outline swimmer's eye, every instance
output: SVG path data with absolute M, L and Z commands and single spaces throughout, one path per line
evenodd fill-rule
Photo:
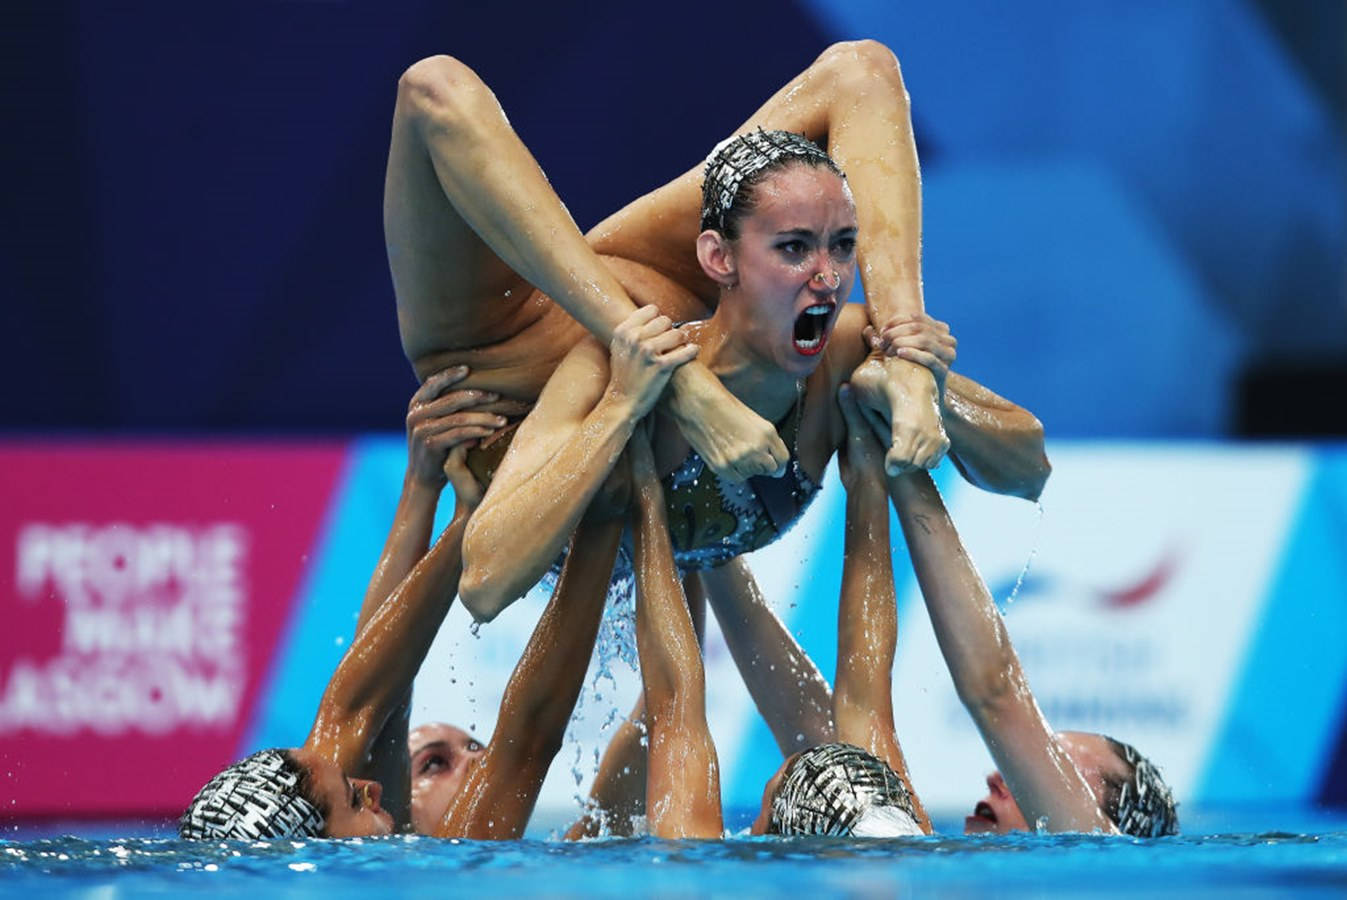
M 445 756 L 441 754 L 429 754 L 423 759 L 419 768 L 419 774 L 432 774 L 449 767 L 449 759 Z
M 474 739 L 470 739 L 467 744 L 467 751 L 472 753 L 481 752 L 484 748 L 482 744 Z
M 848 259 L 855 253 L 856 241 L 854 237 L 841 238 L 833 244 L 833 255 L 840 259 Z
M 802 240 L 795 239 L 783 242 L 777 245 L 778 249 L 788 256 L 800 256 L 807 252 L 807 244 Z

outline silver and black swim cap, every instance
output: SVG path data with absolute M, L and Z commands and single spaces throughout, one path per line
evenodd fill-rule
M 320 836 L 326 824 L 324 814 L 299 790 L 305 773 L 284 750 L 268 749 L 259 751 L 229 767 L 215 776 L 198 792 L 179 821 L 179 837 L 191 840 L 253 840 L 279 838 Z
M 911 795 L 904 783 L 885 762 L 858 747 L 842 743 L 829 743 L 800 752 L 788 767 L 772 800 L 768 831 L 775 834 L 886 837 L 924 834 L 917 821 Z
M 1109 784 L 1104 810 L 1123 834 L 1141 837 L 1155 837 L 1179 834 L 1179 828 L 1176 803 L 1158 768 L 1132 745 L 1106 737 L 1110 746 L 1131 770 L 1131 776 L 1117 784 Z
M 798 161 L 826 168 L 840 175 L 841 171 L 829 155 L 815 143 L 803 135 L 781 130 L 759 130 L 731 137 L 717 145 L 708 157 L 704 171 L 701 229 L 715 229 L 733 238 L 732 229 L 727 223 L 737 203 L 744 201 L 743 192 L 767 172 L 789 161 Z

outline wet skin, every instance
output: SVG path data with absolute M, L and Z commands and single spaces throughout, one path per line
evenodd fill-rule
M 392 816 L 380 806 L 382 788 L 377 782 L 346 777 L 336 763 L 324 758 L 306 747 L 291 751 L 295 760 L 310 774 L 311 798 L 325 811 L 326 823 L 323 836 L 333 838 L 390 835 L 394 829 Z
M 718 312 L 738 348 L 749 358 L 741 361 L 803 378 L 817 367 L 837 319 L 837 310 L 853 286 L 856 268 L 856 209 L 845 180 L 825 169 L 795 164 L 772 174 L 754 188 L 754 211 L 743 219 L 739 236 L 729 244 L 734 274 L 725 292 L 735 294 L 734 302 L 723 296 Z M 797 340 L 796 323 L 811 309 L 828 308 L 826 318 L 817 315 L 817 327 L 806 328 L 812 340 Z
M 411 824 L 417 834 L 432 834 L 443 819 L 450 802 L 458 793 L 472 763 L 481 758 L 485 751 L 485 746 L 462 729 L 443 723 L 428 723 L 412 730 L 408 737 L 408 747 L 411 759 Z
M 1098 800 L 1104 796 L 1106 773 L 1120 778 L 1126 775 L 1126 767 L 1100 735 L 1082 732 L 1059 732 L 1056 736 Z M 972 815 L 965 818 L 964 834 L 987 833 L 1007 834 L 1012 832 L 1032 830 L 999 772 L 993 772 L 986 778 L 989 794 L 978 802 Z

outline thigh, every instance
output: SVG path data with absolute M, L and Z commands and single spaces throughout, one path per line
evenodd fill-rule
M 544 311 L 547 300 L 536 296 L 532 286 L 511 270 L 462 218 L 446 196 L 404 99 L 400 97 L 395 113 L 386 174 L 383 213 L 386 248 L 396 296 L 399 330 L 405 355 L 424 378 L 422 361 L 447 352 L 464 351 L 508 339 L 528 325 L 520 318 L 526 308 L 532 311 L 531 321 Z

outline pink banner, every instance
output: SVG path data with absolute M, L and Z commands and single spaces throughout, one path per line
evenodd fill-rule
M 4 777 L 2 816 L 170 815 L 235 752 L 294 601 L 344 459 L 345 447 L 337 444 L 205 445 L 90 443 L 0 445 L 0 709 L 0 772 Z

